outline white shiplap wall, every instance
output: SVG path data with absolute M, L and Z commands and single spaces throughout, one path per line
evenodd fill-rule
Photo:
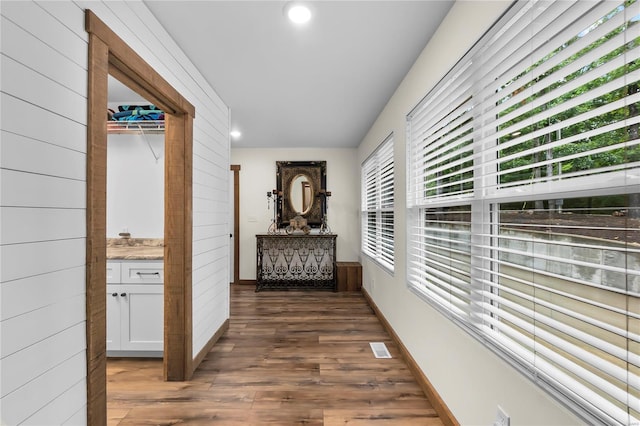
M 0 2 L 1 33 L 0 140 L 0 424 L 83 424 L 86 420 L 85 268 L 87 65 L 87 35 L 84 29 L 84 8 L 90 8 L 196 107 L 194 126 L 193 349 L 195 355 L 226 320 L 229 312 L 228 183 L 229 156 L 228 137 L 228 109 L 205 80 L 154 18 L 142 2 L 55 1 L 4 1 Z
M 0 90 L 1 112 L 0 185 L 0 334 L 0 421 L 4 424 L 43 424 L 84 423 L 86 416 L 85 305 L 85 212 L 87 37 L 83 30 L 82 11 L 74 5 L 68 19 L 80 19 L 75 32 L 34 2 L 4 2 L 0 3 L 2 45 Z

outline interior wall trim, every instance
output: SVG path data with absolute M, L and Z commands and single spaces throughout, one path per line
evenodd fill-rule
M 214 334 L 211 338 L 194 358 L 194 365 L 199 365 L 204 360 L 206 356 L 211 350 L 215 344 L 229 328 L 230 321 L 231 320 L 227 319 Z
M 460 424 L 456 419 L 453 414 L 418 365 L 391 325 L 387 320 L 368 293 L 365 288 L 362 288 L 362 292 L 367 302 L 374 312 L 394 342 L 398 347 L 408 366 L 414 377 L 431 403 L 438 414 L 442 422 L 447 426 L 460 426 Z
M 192 342 L 192 160 L 194 107 L 88 8 L 85 12 L 85 28 L 89 35 L 88 73 L 87 184 L 86 299 L 87 381 L 87 424 L 94 426 L 107 425 L 106 392 L 106 176 L 108 75 L 112 74 L 133 90 L 165 109 L 165 194 L 164 267 L 165 273 L 164 296 L 164 380 L 188 380 L 195 369 Z
M 238 280 L 236 283 L 236 284 L 241 285 L 251 285 L 255 286 L 257 283 L 258 282 L 254 279 L 245 280 L 247 279 L 243 280 Z
M 240 186 L 239 173 L 241 169 L 241 165 L 230 165 L 230 170 L 233 171 L 234 187 L 234 204 L 233 208 L 234 222 L 233 230 L 234 250 L 234 257 L 233 284 L 237 284 L 239 282 L 240 260 Z

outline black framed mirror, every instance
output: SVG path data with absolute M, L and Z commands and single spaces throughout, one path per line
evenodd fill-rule
M 310 227 L 320 227 L 323 217 L 323 198 L 320 194 L 326 192 L 326 161 L 276 161 L 277 171 L 276 177 L 277 183 L 277 190 L 279 195 L 277 213 L 277 223 L 279 228 L 288 226 L 291 219 L 298 215 L 304 217 Z

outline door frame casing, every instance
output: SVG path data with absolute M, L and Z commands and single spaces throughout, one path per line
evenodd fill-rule
M 164 274 L 164 379 L 173 381 L 188 380 L 194 371 L 192 340 L 192 173 L 193 120 L 196 109 L 88 8 L 85 12 L 85 28 L 89 35 L 88 77 L 87 168 L 87 193 L 86 288 L 87 424 L 100 426 L 106 424 L 107 417 L 106 406 L 106 167 L 107 135 L 106 110 L 108 98 L 108 74 L 112 75 L 134 91 L 165 111 Z
M 233 247 L 234 251 L 233 260 L 234 258 L 233 272 L 232 270 L 233 279 L 232 284 L 239 284 L 240 256 L 240 223 L 239 219 L 240 203 L 240 190 L 239 173 L 241 169 L 241 165 L 230 165 L 230 169 L 233 173 L 234 192 L 233 215 L 234 219 L 233 226 L 233 239 L 234 243 Z

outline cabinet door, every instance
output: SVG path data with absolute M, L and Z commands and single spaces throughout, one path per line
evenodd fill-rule
M 116 350 L 121 350 L 120 343 L 121 308 L 120 285 L 107 285 L 106 302 L 106 309 L 107 313 L 106 322 L 106 345 L 107 351 Z
M 121 301 L 121 350 L 142 350 L 163 351 L 163 331 L 164 327 L 163 316 L 164 304 L 163 285 L 153 284 L 145 284 L 141 285 L 121 285 L 120 297 Z

